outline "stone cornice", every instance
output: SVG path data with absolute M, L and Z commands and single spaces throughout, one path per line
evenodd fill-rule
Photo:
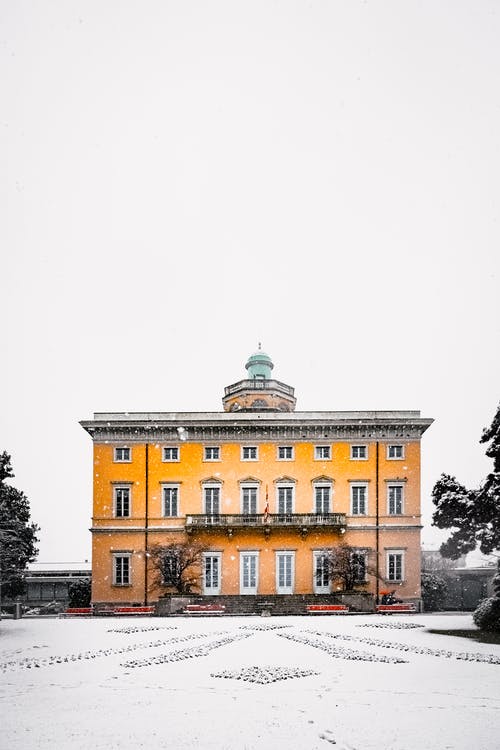
M 96 414 L 94 420 L 82 421 L 81 425 L 92 437 L 95 442 L 123 442 L 132 443 L 155 442 L 240 442 L 244 440 L 252 440 L 264 442 L 287 441 L 307 441 L 372 440 L 418 440 L 434 420 L 420 417 L 420 411 L 407 412 L 311 412 L 238 414 L 218 412 L 209 413 L 203 412 L 120 414 Z

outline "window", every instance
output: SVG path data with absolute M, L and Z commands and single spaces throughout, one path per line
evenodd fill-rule
M 404 551 L 391 551 L 387 553 L 387 580 L 392 581 L 404 581 Z
M 241 510 L 242 514 L 248 517 L 247 521 L 253 519 L 257 513 L 258 497 L 258 485 L 241 485 Z
M 368 487 L 366 483 L 358 483 L 354 484 L 351 484 L 351 515 L 366 515 L 367 511 L 367 503 Z
M 314 455 L 316 460 L 330 460 L 331 456 L 331 446 L 319 445 L 315 447 L 315 451 Z
M 314 488 L 314 513 L 321 515 L 330 513 L 331 485 L 321 485 L 317 484 Z
M 258 450 L 256 446 L 242 446 L 241 456 L 242 460 L 247 461 L 254 461 L 258 460 Z
M 203 593 L 206 595 L 216 595 L 220 594 L 221 584 L 221 552 L 217 553 L 203 553 Z
M 205 514 L 210 515 L 216 515 L 220 514 L 220 485 L 204 485 L 204 502 Z
M 114 462 L 131 462 L 131 451 L 130 447 L 116 447 L 114 450 Z
M 179 516 L 179 487 L 176 485 L 163 485 L 163 515 L 166 517 L 175 517 Z
M 351 460 L 366 460 L 368 454 L 366 445 L 351 445 Z
M 330 593 L 330 572 L 329 559 L 327 554 L 323 552 L 314 552 L 314 579 L 313 583 L 314 593 Z
M 119 518 L 130 517 L 131 513 L 131 490 L 130 486 L 115 486 L 113 491 L 114 497 L 114 517 Z
M 362 582 L 366 581 L 366 552 L 362 551 L 354 551 L 352 554 L 351 558 L 353 577 L 354 582 Z
M 278 460 L 293 460 L 294 457 L 293 446 L 278 446 Z
M 167 446 L 163 448 L 163 462 L 179 462 L 179 446 Z
M 388 498 L 388 515 L 401 515 L 403 512 L 403 484 L 389 484 L 387 488 Z
M 204 451 L 204 461 L 220 461 L 220 446 L 205 446 Z
M 404 446 L 399 444 L 397 445 L 387 445 L 387 459 L 393 460 L 398 459 L 404 459 Z
M 162 574 L 163 584 L 167 586 L 176 586 L 179 580 L 180 566 L 178 557 L 172 554 L 167 554 L 163 557 L 161 570 Z
M 121 553 L 113 555 L 113 584 L 119 586 L 127 586 L 131 584 L 131 568 L 130 563 L 131 553 Z
M 281 485 L 277 487 L 277 510 L 280 521 L 291 520 L 291 515 L 293 514 L 294 506 L 294 485 Z

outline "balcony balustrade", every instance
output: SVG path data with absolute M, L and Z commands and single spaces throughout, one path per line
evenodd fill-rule
M 260 529 L 268 533 L 273 529 L 284 528 L 295 528 L 304 533 L 313 528 L 327 528 L 341 530 L 346 528 L 346 515 L 342 513 L 309 513 L 305 514 L 291 513 L 280 513 L 276 514 L 199 514 L 186 516 L 186 529 L 187 533 L 195 531 L 222 529 L 226 530 L 231 534 L 233 530 L 245 528 Z

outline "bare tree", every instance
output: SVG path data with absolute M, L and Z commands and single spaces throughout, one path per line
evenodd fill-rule
M 149 552 L 151 563 L 154 572 L 151 589 L 161 588 L 167 591 L 185 594 L 199 591 L 202 573 L 202 564 L 203 554 L 208 548 L 200 543 L 193 541 L 183 541 L 163 545 L 159 544 L 150 548 Z
M 373 576 L 376 575 L 376 571 L 370 560 L 370 554 L 371 550 L 352 547 L 346 544 L 340 544 L 330 549 L 325 551 L 329 581 L 341 581 L 343 591 L 351 591 L 367 582 L 367 575 Z

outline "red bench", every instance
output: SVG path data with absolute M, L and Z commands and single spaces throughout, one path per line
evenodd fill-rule
M 110 616 L 123 615 L 127 616 L 132 615 L 153 615 L 155 611 L 155 607 L 151 605 L 152 606 L 105 606 L 96 608 L 94 614 L 97 616 Z
M 400 613 L 415 613 L 417 610 L 416 605 L 412 602 L 406 602 L 408 603 L 385 604 L 376 605 L 376 612 L 381 614 Z
M 87 607 L 85 608 L 67 608 L 63 614 L 63 616 L 91 616 L 93 613 L 92 607 Z
M 345 605 L 341 604 L 311 604 L 306 607 L 308 614 L 336 614 L 348 612 L 349 608 Z
M 141 606 L 137 607 L 122 606 L 118 607 L 113 607 L 113 614 L 122 615 L 150 615 L 154 613 L 155 607 L 153 606 Z

